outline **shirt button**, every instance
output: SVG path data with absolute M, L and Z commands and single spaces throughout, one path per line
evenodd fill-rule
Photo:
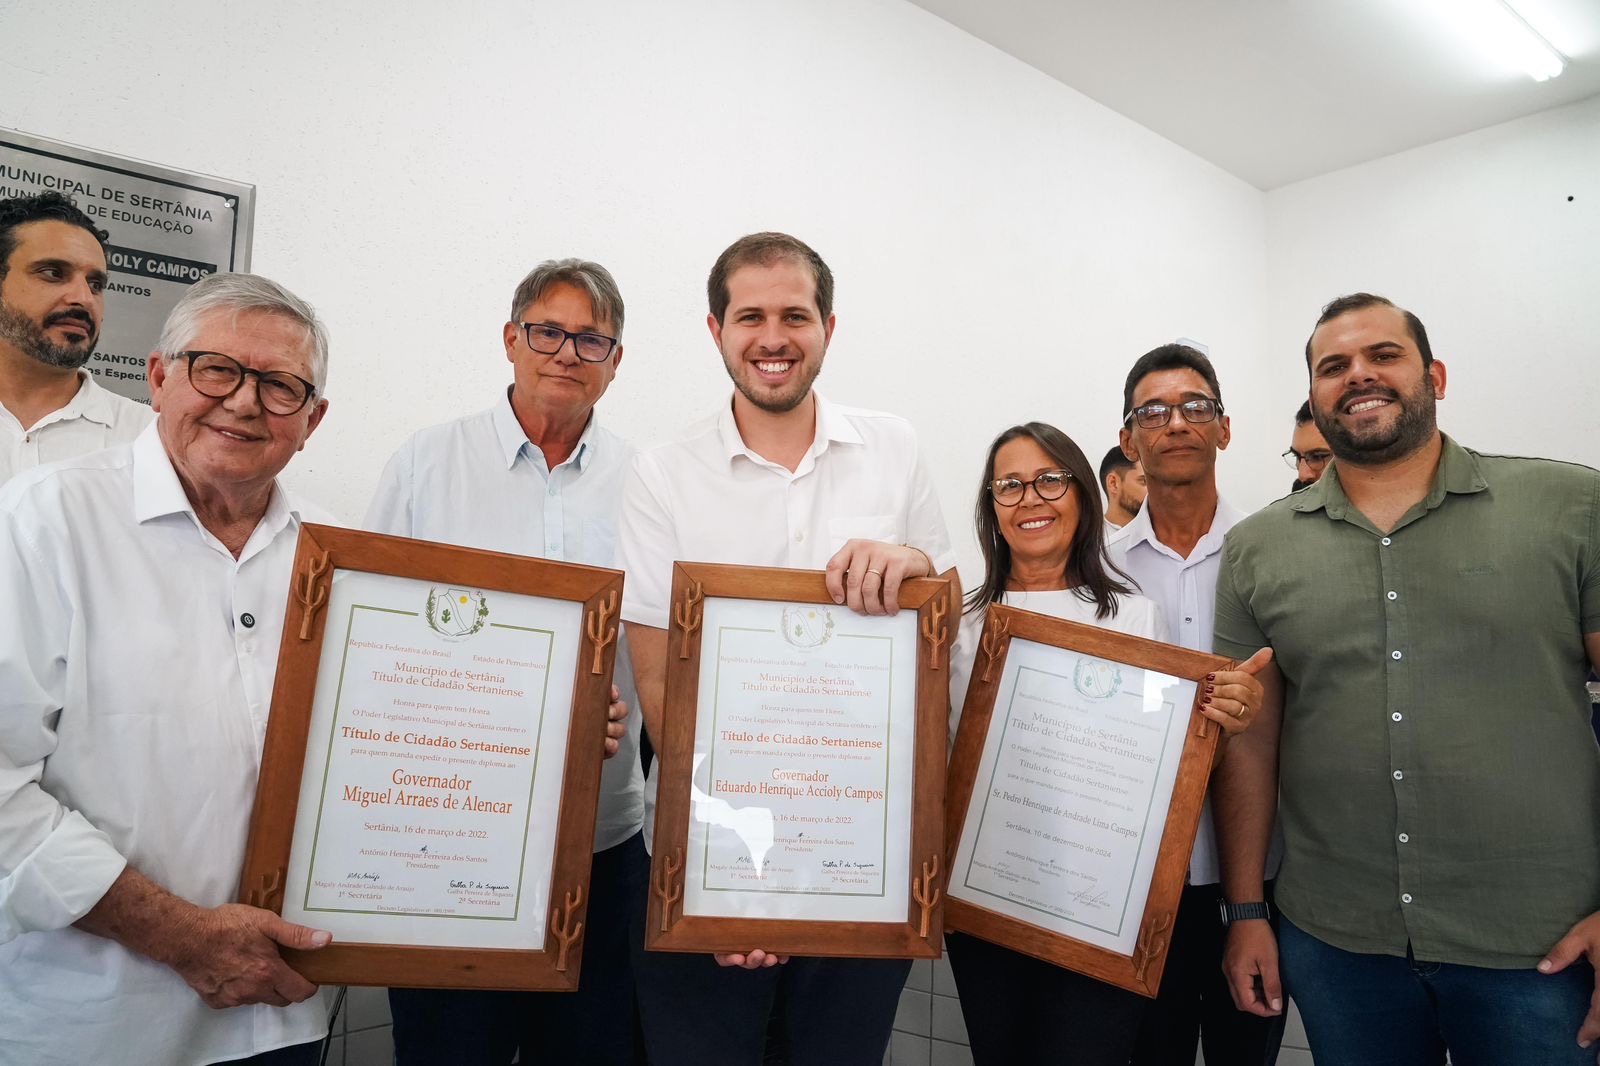
M 1192 623 L 1194 619 L 1190 616 L 1186 616 L 1184 620 L 1187 623 Z
M 796 542 L 803 542 L 805 538 L 805 534 L 804 531 L 800 531 L 795 534 L 795 538 L 794 538 Z
M 1384 546 L 1388 546 L 1392 544 L 1391 538 L 1386 536 L 1381 539 L 1380 543 Z
M 1398 722 L 1402 721 L 1403 715 L 1399 712 L 1392 712 L 1391 717 L 1394 722 Z
M 247 628 L 252 628 L 255 624 L 255 619 L 253 614 L 246 612 L 240 616 L 240 621 L 243 626 Z
M 1403 843 L 1407 843 L 1409 840 L 1409 836 L 1406 832 L 1402 832 L 1398 834 L 1398 838 L 1399 842 Z
M 1409 904 L 1413 901 L 1412 894 L 1406 893 L 1401 896 L 1402 903 Z
M 1402 654 L 1400 650 L 1396 650 L 1391 653 L 1392 660 L 1398 660 L 1402 659 Z
M 1394 780 L 1398 781 L 1403 780 L 1403 771 L 1399 770 L 1395 770 L 1392 775 Z
M 1388 600 L 1392 601 L 1397 599 L 1397 593 L 1394 591 L 1390 591 L 1386 594 Z

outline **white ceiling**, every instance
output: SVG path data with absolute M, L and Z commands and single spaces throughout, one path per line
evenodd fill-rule
M 1264 190 L 1600 94 L 1600 0 L 1514 0 L 1517 7 L 1570 61 L 1564 74 L 1544 83 L 1489 65 L 1453 25 L 1436 14 L 1458 0 L 912 0 L 912 2 Z

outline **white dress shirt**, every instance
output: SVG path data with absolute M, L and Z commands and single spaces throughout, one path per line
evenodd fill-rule
M 100 387 L 87 370 L 79 370 L 81 386 L 67 405 L 41 418 L 31 427 L 24 427 L 8 409 L 0 404 L 0 486 L 17 474 L 39 465 L 74 457 L 132 441 L 154 417 L 150 407 Z
M 489 410 L 417 432 L 400 447 L 385 469 L 365 520 L 366 528 L 378 532 L 474 548 L 614 568 L 622 483 L 636 450 L 630 444 L 602 427 L 592 415 L 571 456 L 551 471 L 541 450 L 529 441 L 513 411 L 507 393 Z M 596 852 L 621 844 L 638 832 L 643 822 L 642 776 L 636 747 L 640 718 L 626 638 L 619 638 L 613 681 L 630 707 L 629 728 L 616 755 L 604 762 L 594 844 Z
M 1142 595 L 1115 595 L 1117 613 L 1102 619 L 1096 617 L 1097 605 L 1092 599 L 1085 599 L 1072 589 L 1039 592 L 1005 591 L 999 602 L 1004 605 L 1083 624 L 1163 642 L 1168 642 L 1167 630 L 1159 605 Z M 987 607 L 963 614 L 957 639 L 950 656 L 950 696 L 949 739 L 953 743 L 969 686 L 975 657 L 981 642 Z
M 152 425 L 135 442 L 24 474 L 0 491 L 0 597 L 10 623 L 0 637 L 0 1062 L 9 1066 L 213 1063 L 318 1039 L 327 1031 L 322 996 L 285 1009 L 261 1005 L 213 1011 L 171 969 L 71 926 L 101 898 L 127 863 L 195 905 L 213 906 L 235 900 L 270 702 L 302 506 L 279 486 L 238 560 L 199 523 Z
M 926 551 L 938 573 L 956 564 L 934 485 L 922 461 L 913 426 L 897 416 L 833 405 L 817 394 L 814 443 L 793 472 L 750 451 L 740 435 L 728 402 L 676 442 L 639 453 L 623 490 L 619 553 L 627 577 L 621 616 L 629 622 L 665 629 L 669 618 L 672 564 L 678 560 L 820 570 L 847 540 L 855 538 L 910 545 Z M 646 838 L 651 834 L 657 775 L 653 772 L 646 788 Z
M 1247 516 L 1219 497 L 1216 513 L 1209 528 L 1186 559 L 1156 538 L 1151 521 L 1149 501 L 1107 544 L 1110 559 L 1137 582 L 1141 592 L 1159 605 L 1173 644 L 1207 653 L 1212 653 L 1216 590 L 1226 532 Z M 1220 880 L 1216 837 L 1211 800 L 1208 792 L 1190 862 L 1190 883 L 1196 885 L 1214 884 Z M 1275 877 L 1281 857 L 1281 841 L 1276 831 L 1267 865 L 1267 878 Z

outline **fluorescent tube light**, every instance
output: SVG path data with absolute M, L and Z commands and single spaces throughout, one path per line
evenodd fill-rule
M 1434 3 L 1433 8 L 1473 41 L 1483 53 L 1505 67 L 1526 73 L 1533 80 L 1541 82 L 1560 75 L 1565 68 L 1565 58 L 1547 41 L 1505 0 L 1453 0 L 1448 4 Z

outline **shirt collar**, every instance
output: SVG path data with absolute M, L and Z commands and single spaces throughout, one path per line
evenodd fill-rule
M 1473 494 L 1488 489 L 1488 484 L 1480 469 L 1477 457 L 1446 434 L 1441 433 L 1441 455 L 1430 490 L 1422 504 L 1427 511 L 1438 507 L 1448 494 Z M 1339 480 L 1337 459 L 1317 482 L 1292 496 L 1290 506 L 1296 511 L 1308 513 L 1324 509 L 1330 519 L 1344 520 L 1352 508 Z
M 532 444 L 517 418 L 510 399 L 511 389 L 509 386 L 491 412 L 494 430 L 504 456 L 507 469 L 512 468 L 525 447 L 538 452 L 537 446 Z M 571 457 L 566 461 L 574 464 L 578 473 L 582 473 L 597 439 L 598 420 L 592 409 L 588 420 Z
M 1246 516 L 1219 494 L 1216 510 L 1209 528 L 1197 543 L 1188 560 L 1192 562 L 1205 558 L 1219 550 L 1227 532 Z M 1173 550 L 1160 542 L 1154 533 L 1148 497 L 1146 503 L 1133 518 L 1110 542 L 1130 551 L 1141 543 L 1167 556 L 1179 558 Z
M 205 532 L 182 485 L 158 432 L 157 420 L 146 427 L 132 444 L 132 463 L 134 518 L 139 524 L 173 514 L 187 514 L 199 530 Z M 281 484 L 275 480 L 266 511 L 240 557 L 241 562 L 253 552 L 263 536 L 275 536 L 292 518 L 299 519 L 299 509 L 291 503 Z
M 69 421 L 81 418 L 108 428 L 115 426 L 117 397 L 96 383 L 87 369 L 78 369 L 77 374 L 80 384 L 72 399 L 62 407 L 40 418 L 30 429 L 41 429 L 50 424 Z
M 831 443 L 863 445 L 864 440 L 859 431 L 839 409 L 828 401 L 821 393 L 813 390 L 816 404 L 815 431 L 810 454 L 814 458 L 823 454 Z M 716 429 L 724 458 L 731 463 L 736 457 L 743 455 L 766 465 L 768 461 L 751 451 L 743 440 L 733 414 L 733 402 L 730 394 L 730 401 L 718 415 Z

